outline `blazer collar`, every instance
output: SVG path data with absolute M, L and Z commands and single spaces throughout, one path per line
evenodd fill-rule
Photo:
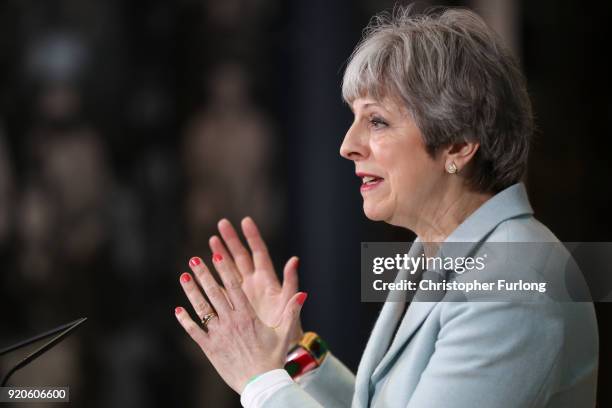
M 533 214 L 533 210 L 529 202 L 525 186 L 521 181 L 501 191 L 487 201 L 475 211 L 446 238 L 445 242 L 479 242 L 485 239 L 488 234 L 499 224 L 508 219 L 527 214 Z
M 386 372 L 386 368 L 394 361 L 397 354 L 407 343 L 433 309 L 437 302 L 411 302 L 403 319 L 399 321 L 405 306 L 404 302 L 392 302 L 386 301 L 364 353 L 364 358 L 368 362 L 363 366 L 370 382 L 369 386 L 376 383 L 380 377 Z M 524 183 L 517 183 L 500 192 L 487 201 L 458 226 L 443 243 L 440 250 L 446 256 L 467 256 L 478 243 L 484 241 L 491 232 L 502 222 L 508 219 L 527 214 L 533 214 L 533 210 L 529 203 Z M 409 252 L 409 256 L 414 256 L 421 252 L 423 248 L 421 240 L 417 237 Z M 390 337 L 398 323 L 400 326 L 389 348 Z M 370 396 L 366 394 L 361 396 L 360 400 L 367 403 Z M 400 271 L 397 279 L 405 278 L 406 271 Z M 368 393 L 370 387 L 360 389 Z M 445 243 L 455 243 L 446 247 Z M 461 246 L 456 243 L 466 243 Z M 365 382 L 363 376 L 360 381 Z
M 473 249 L 480 243 L 486 240 L 489 234 L 502 222 L 509 219 L 524 215 L 533 214 L 533 210 L 529 202 L 525 186 L 522 182 L 513 185 L 503 190 L 484 203 L 469 216 L 450 234 L 440 247 L 440 256 L 458 257 L 465 256 L 469 256 Z

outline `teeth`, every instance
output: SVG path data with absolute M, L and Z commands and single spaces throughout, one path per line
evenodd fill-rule
M 373 181 L 377 179 L 376 177 L 370 176 L 364 176 L 363 179 L 363 183 L 368 183 Z

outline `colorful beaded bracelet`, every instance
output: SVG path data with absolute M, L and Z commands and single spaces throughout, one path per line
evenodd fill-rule
M 305 349 L 311 353 L 316 360 L 318 365 L 322 363 L 328 351 L 328 347 L 324 340 L 314 332 L 306 332 L 303 336 L 301 340 L 298 344 Z
M 300 341 L 288 354 L 284 368 L 292 378 L 296 380 L 305 373 L 318 367 L 323 361 L 328 352 L 328 348 L 325 342 L 314 332 L 306 332 Z

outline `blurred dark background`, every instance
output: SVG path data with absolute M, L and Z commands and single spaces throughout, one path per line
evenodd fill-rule
M 393 1 L 170 0 L 3 0 L 0 7 L 0 347 L 84 315 L 90 318 L 76 335 L 13 377 L 12 385 L 70 385 L 73 407 L 239 407 L 238 396 L 222 383 L 205 358 L 174 320 L 173 306 L 186 303 L 177 281 L 191 255 L 211 256 L 206 243 L 221 216 L 236 222 L 250 214 L 260 224 L 279 270 L 290 255 L 300 255 L 301 287 L 310 294 L 303 313 L 304 327 L 321 333 L 335 353 L 354 370 L 381 305 L 360 303 L 359 253 L 361 241 L 411 240 L 411 233 L 365 220 L 353 167 L 337 153 L 352 116 L 339 97 L 343 67 L 371 15 L 393 6 Z M 538 124 L 527 181 L 536 215 L 564 241 L 611 241 L 612 184 L 610 178 L 612 106 L 609 79 L 610 6 L 606 3 L 542 1 L 475 0 L 420 3 L 474 7 L 506 40 L 521 59 L 528 80 Z M 612 329 L 612 304 L 596 304 L 601 336 L 599 407 L 612 406 Z M 22 355 L 0 359 L 1 374 Z

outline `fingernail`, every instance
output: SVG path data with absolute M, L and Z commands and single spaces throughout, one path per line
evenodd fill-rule
M 192 257 L 189 262 L 190 265 L 193 266 L 197 266 L 201 264 L 201 259 L 198 257 Z
M 213 261 L 215 262 L 219 262 L 223 260 L 222 254 L 218 254 L 218 253 L 213 255 Z
M 176 307 L 175 310 L 175 314 L 179 314 L 182 313 L 183 309 L 182 307 Z
M 186 283 L 190 281 L 191 279 L 190 275 L 189 274 L 185 272 L 186 273 L 181 274 L 180 279 L 182 282 Z
M 300 260 L 297 256 L 296 259 L 295 264 L 295 268 L 298 268 L 299 266 Z
M 305 301 L 307 298 L 308 294 L 306 292 L 302 292 L 298 295 L 297 302 L 300 304 L 298 305 L 303 305 Z

